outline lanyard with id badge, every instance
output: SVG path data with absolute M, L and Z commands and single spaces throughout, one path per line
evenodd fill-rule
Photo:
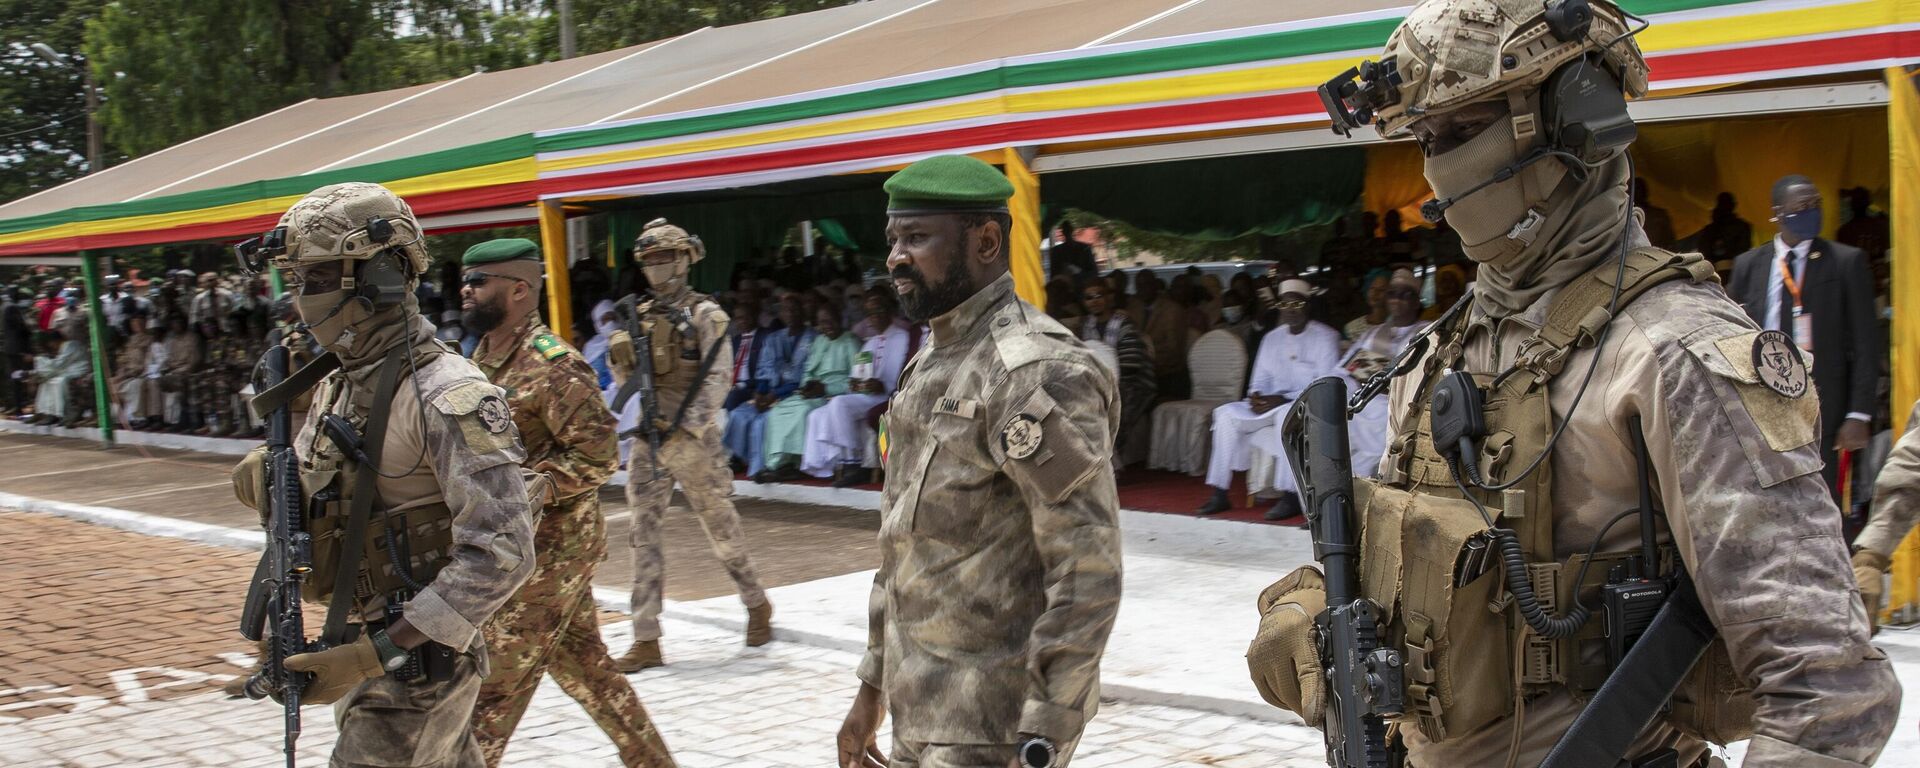
M 1778 262 L 1784 288 L 1792 298 L 1791 317 L 1793 339 L 1801 349 L 1809 353 L 1814 352 L 1812 313 L 1806 310 L 1802 301 L 1800 283 L 1794 279 L 1785 259 L 1779 259 Z M 1808 259 L 1818 258 L 1818 253 L 1810 253 Z M 1783 326 L 1790 318 L 1781 318 Z

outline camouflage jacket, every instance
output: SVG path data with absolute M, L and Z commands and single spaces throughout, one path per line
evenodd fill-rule
M 500 392 L 472 363 L 433 339 L 433 327 L 415 316 L 413 365 L 403 372 L 392 405 L 376 484 L 376 512 L 443 502 L 450 512 L 453 545 L 448 563 L 404 607 L 406 618 L 432 640 L 464 652 L 479 637 L 478 630 L 532 574 L 534 565 L 531 516 L 519 464 L 523 454 Z M 379 365 L 330 373 L 314 390 L 314 413 L 335 413 L 364 430 Z M 322 434 L 317 415 L 305 422 L 294 446 L 308 488 L 330 481 L 343 462 L 339 450 Z M 372 604 L 356 606 L 365 615 L 380 608 Z
M 1066 329 L 1016 296 L 1005 275 L 932 324 L 932 339 L 907 366 L 887 417 L 891 441 L 880 542 L 883 558 L 871 594 L 868 648 L 857 675 L 887 695 L 898 739 L 936 743 L 1012 743 L 1021 732 L 1046 736 L 1063 745 L 1078 737 L 1097 707 L 1100 658 L 1117 613 L 1121 587 L 1121 545 L 1111 453 L 1120 414 L 1114 376 Z
M 526 455 L 524 467 L 549 474 L 554 483 L 554 502 L 597 491 L 616 470 L 618 458 L 614 419 L 601 397 L 594 372 L 576 348 L 554 336 L 534 312 L 521 321 L 511 343 L 494 348 L 485 337 L 473 352 L 473 361 L 494 385 L 503 388 Z
M 1854 543 L 1854 549 L 1874 552 L 1889 559 L 1920 516 L 1920 403 L 1916 403 L 1907 421 L 1905 431 L 1894 444 L 1875 480 L 1871 518 Z
M 1639 504 L 1629 420 L 1640 415 L 1653 471 L 1655 500 L 1701 601 L 1727 648 L 1739 678 L 1751 684 L 1756 710 L 1747 767 L 1872 764 L 1891 732 L 1899 705 L 1899 685 L 1885 656 L 1868 643 L 1869 625 L 1854 585 L 1838 512 L 1820 477 L 1817 400 L 1809 387 L 1800 398 L 1780 394 L 1796 384 L 1756 369 L 1753 355 L 1761 337 L 1743 311 L 1717 285 L 1676 281 L 1653 287 L 1619 312 L 1601 348 L 1573 351 L 1548 393 L 1553 423 L 1566 426 L 1544 471 L 1551 472 L 1555 556 L 1583 554 L 1613 516 Z M 1469 321 L 1463 366 L 1472 373 L 1499 372 L 1514 360 L 1518 346 L 1543 324 L 1554 294 L 1550 293 L 1521 313 L 1498 321 L 1476 311 Z M 1425 765 L 1479 765 L 1504 759 L 1514 725 L 1501 721 L 1433 745 L 1408 728 L 1409 761 Z M 1585 705 L 1563 692 L 1540 696 L 1526 704 L 1523 753 L 1545 752 Z M 1683 765 L 1706 751 L 1703 744 L 1658 721 L 1643 733 L 1630 754 L 1645 754 L 1658 743 L 1675 743 Z M 1392 423 L 1406 429 L 1417 376 L 1394 381 Z M 1604 535 L 1603 552 L 1637 547 L 1638 526 L 1620 524 Z M 1582 378 L 1596 353 L 1601 356 L 1589 390 L 1574 410 Z M 1786 373 L 1805 389 L 1807 371 L 1802 367 Z

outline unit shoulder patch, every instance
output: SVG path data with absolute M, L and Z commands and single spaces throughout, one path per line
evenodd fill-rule
M 482 398 L 476 411 L 477 415 L 489 434 L 497 435 L 505 433 L 512 425 L 511 412 L 505 400 L 495 395 L 489 395 Z
M 1809 388 L 1810 379 L 1804 359 L 1789 337 L 1776 329 L 1759 332 L 1753 339 L 1751 357 L 1753 366 L 1761 383 L 1784 398 L 1797 399 L 1805 395 Z
M 1033 456 L 1040 448 L 1044 440 L 1044 432 L 1040 420 L 1031 415 L 1023 413 L 1014 416 L 1006 422 L 1001 433 L 1002 448 L 1009 459 L 1024 460 Z

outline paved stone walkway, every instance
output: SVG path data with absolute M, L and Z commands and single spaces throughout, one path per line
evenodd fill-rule
M 0 601 L 0 766 L 267 766 L 280 761 L 281 711 L 271 703 L 227 699 L 215 689 L 250 662 L 231 619 L 254 555 L 25 513 L 0 511 L 0 573 L 7 573 L 8 591 Z M 783 642 L 759 649 L 745 649 L 736 634 L 711 626 L 670 620 L 665 624 L 668 666 L 630 677 L 683 766 L 825 766 L 833 763 L 833 736 L 855 689 L 855 654 Z M 1108 703 L 1091 726 L 1075 765 L 1093 768 L 1104 766 L 1323 766 L 1317 731 L 1177 708 Z M 549 682 L 542 686 L 507 755 L 507 766 L 616 765 L 616 752 L 582 711 Z M 334 734 L 329 710 L 308 707 L 299 757 L 301 765 L 323 765 Z M 627 622 L 613 619 L 603 629 L 612 649 L 629 643 Z

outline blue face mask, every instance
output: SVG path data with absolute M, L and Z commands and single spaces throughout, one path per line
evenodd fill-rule
M 1794 213 L 1781 215 L 1779 223 L 1784 232 L 1799 239 L 1807 239 L 1817 237 L 1823 228 L 1822 209 L 1818 208 L 1811 208 L 1806 210 Z

